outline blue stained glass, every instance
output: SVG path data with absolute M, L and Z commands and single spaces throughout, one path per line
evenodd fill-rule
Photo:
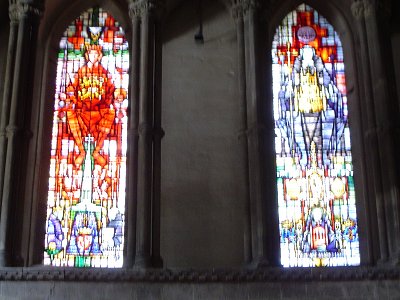
M 345 77 L 342 46 L 338 35 L 328 21 L 308 5 L 303 4 L 287 15 L 277 29 L 272 46 L 273 104 L 276 136 L 275 140 L 281 262 L 284 267 L 344 266 L 359 265 L 360 261 L 358 228 L 352 164 Z
M 123 266 L 126 171 L 126 161 L 128 114 L 129 59 L 128 44 L 123 30 L 115 19 L 101 8 L 95 7 L 85 12 L 68 27 L 60 41 L 59 47 L 54 102 L 53 127 L 50 154 L 49 187 L 48 193 L 46 231 L 44 243 L 44 264 L 54 266 L 115 268 Z

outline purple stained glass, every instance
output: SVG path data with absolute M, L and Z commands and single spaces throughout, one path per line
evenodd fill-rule
M 273 99 L 275 127 L 275 138 L 281 262 L 284 267 L 347 266 L 360 264 L 359 240 L 350 138 L 343 51 L 339 36 L 329 22 L 310 6 L 303 4 L 286 16 L 276 30 L 272 46 Z
M 55 266 L 88 267 L 123 267 L 126 171 L 128 87 L 129 79 L 129 51 L 124 32 L 117 21 L 109 14 L 97 6 L 85 12 L 68 27 L 60 41 L 58 54 L 51 147 L 47 211 L 46 231 L 44 245 L 44 264 Z

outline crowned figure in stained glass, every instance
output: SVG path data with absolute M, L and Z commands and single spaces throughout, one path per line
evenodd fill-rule
M 44 264 L 58 266 L 95 267 L 122 267 L 123 260 L 126 171 L 128 87 L 129 83 L 129 56 L 128 45 L 122 29 L 111 15 L 97 6 L 85 12 L 69 26 L 61 39 L 58 59 L 49 182 L 47 230 L 45 244 Z

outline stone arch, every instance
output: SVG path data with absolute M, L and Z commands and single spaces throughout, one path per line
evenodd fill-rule
M 317 256 L 324 252 L 324 259 L 319 262 L 333 265 L 347 263 L 354 266 L 360 263 L 358 237 L 351 235 L 351 241 L 356 241 L 356 250 L 348 252 L 347 262 L 336 260 L 337 252 L 341 255 L 347 255 L 347 249 L 352 245 L 345 241 L 344 232 L 358 230 L 358 220 L 355 209 L 358 202 L 355 197 L 353 181 L 353 162 L 349 162 L 350 171 L 347 169 L 338 174 L 328 169 L 337 164 L 330 159 L 331 149 L 336 149 L 333 155 L 342 157 L 337 148 L 346 147 L 346 153 L 351 153 L 353 143 L 349 135 L 348 118 L 353 118 L 348 112 L 347 85 L 343 84 L 347 74 L 346 61 L 342 55 L 342 45 L 339 35 L 333 26 L 314 8 L 308 5 L 302 4 L 291 11 L 285 18 L 292 16 L 292 12 L 297 11 L 296 15 L 311 16 L 310 20 L 305 24 L 295 19 L 281 26 L 290 26 L 282 31 L 275 31 L 273 50 L 278 51 L 279 57 L 273 51 L 273 69 L 275 133 L 280 139 L 275 141 L 277 159 L 279 212 L 281 237 L 281 262 L 287 267 L 297 263 L 301 265 L 311 263 L 303 257 L 314 251 Z M 289 146 L 295 166 L 310 175 L 291 173 L 285 159 Z M 321 91 L 310 100 L 305 98 L 301 84 L 304 88 L 312 86 Z M 330 194 L 332 181 L 350 190 L 345 194 Z M 327 25 L 330 33 L 325 33 L 334 43 L 326 44 L 319 36 L 319 28 L 326 28 Z M 304 40 L 297 36 L 301 29 L 308 30 L 315 34 L 313 38 Z M 320 240 L 308 234 L 314 230 L 331 233 Z M 302 65 L 303 57 L 310 56 L 319 63 L 312 62 L 303 69 Z M 343 214 L 342 202 L 333 199 L 346 197 L 347 216 Z M 324 74 L 324 84 L 312 83 L 314 76 L 322 76 Z M 294 72 L 287 76 L 285 69 L 279 69 L 281 65 L 288 66 Z M 312 226 L 310 221 L 324 224 L 325 228 Z M 292 27 L 288 24 L 303 26 L 296 34 L 293 32 L 299 27 Z M 324 218 L 316 216 L 323 211 L 328 212 Z M 351 225 L 344 225 L 344 219 L 352 220 Z M 323 167 L 326 172 L 322 175 L 316 175 Z M 324 86 L 330 86 L 328 94 L 324 92 Z M 297 249 L 292 253 L 290 245 Z M 283 176 L 282 170 L 290 172 Z M 328 59 L 328 50 L 333 52 Z M 309 85 L 301 83 L 306 79 Z M 292 85 L 295 93 L 292 97 Z M 344 107 L 340 111 L 335 107 Z M 277 89 L 281 92 L 279 99 Z M 328 117 L 334 113 L 335 118 Z M 336 133 L 330 135 L 334 128 Z M 296 84 L 296 78 L 301 81 Z M 338 136 L 342 140 L 339 144 Z M 286 193 L 282 190 L 286 186 Z M 314 20 L 317 15 L 319 20 Z M 344 131 L 338 131 L 341 127 Z
M 71 5 L 64 2 L 60 4 L 56 3 L 49 10 L 45 12 L 39 31 L 39 38 L 36 47 L 36 53 L 35 88 L 33 92 L 35 104 L 32 111 L 32 120 L 33 136 L 31 144 L 29 156 L 31 160 L 35 162 L 28 170 L 27 188 L 30 192 L 32 196 L 32 214 L 30 232 L 26 233 L 29 238 L 29 265 L 42 263 L 41 251 L 43 247 L 42 238 L 45 219 L 47 186 L 47 180 L 49 167 L 51 132 L 53 113 L 54 99 L 55 77 L 57 66 L 57 55 L 60 39 L 63 33 L 70 23 L 83 12 L 89 8 L 97 5 L 109 12 L 119 21 L 125 32 L 125 36 L 128 41 L 129 46 L 131 46 L 131 23 L 129 19 L 127 3 L 120 1 L 109 1 L 95 0 L 86 2 L 76 1 Z
M 384 171 L 379 169 L 380 160 L 386 160 L 381 157 L 380 151 L 389 151 L 390 146 L 381 146 L 370 140 L 379 139 L 379 134 L 375 135 L 374 129 L 377 123 L 382 123 L 381 118 L 386 118 L 380 113 L 375 113 L 374 95 L 367 87 L 371 85 L 369 72 L 373 72 L 367 67 L 369 58 L 360 53 L 358 48 L 370 42 L 365 39 L 367 35 L 362 24 L 364 18 L 371 17 L 371 7 L 361 7 L 361 15 L 354 3 L 347 10 L 340 7 L 337 2 L 323 3 L 316 1 L 289 1 L 281 3 L 276 2 L 268 11 L 263 11 L 261 24 L 267 25 L 266 31 L 260 28 L 267 38 L 263 46 L 263 51 L 269 53 L 275 31 L 280 21 L 289 12 L 302 3 L 309 5 L 315 9 L 331 23 L 341 38 L 346 68 L 347 95 L 350 120 L 351 136 L 353 148 L 356 192 L 357 196 L 357 209 L 360 225 L 365 227 L 359 231 L 365 236 L 360 242 L 361 264 L 372 264 L 378 260 L 386 260 L 388 250 L 387 245 L 393 243 L 392 248 L 396 244 L 385 236 L 385 227 L 395 232 L 397 227 L 386 225 L 382 215 L 387 214 L 393 218 L 397 218 L 396 209 L 390 212 L 381 207 L 384 196 L 383 185 L 378 177 L 374 175 Z M 265 94 L 264 98 L 267 103 L 265 110 L 267 120 L 271 110 L 272 89 L 268 84 L 265 88 Z M 269 57 L 266 62 L 266 69 L 271 70 Z M 375 168 L 376 173 L 367 172 L 371 168 Z M 395 198 L 387 198 L 388 203 L 392 203 Z M 385 156 L 390 160 L 394 156 Z M 397 176 L 393 174 L 393 180 L 396 180 Z M 269 78 L 268 73 L 264 77 Z

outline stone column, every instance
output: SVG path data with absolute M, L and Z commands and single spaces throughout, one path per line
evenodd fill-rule
M 127 162 L 128 166 L 127 185 L 127 193 L 126 197 L 127 211 L 126 219 L 127 227 L 127 249 L 124 263 L 125 267 L 132 267 L 135 259 L 136 213 L 137 191 L 138 141 L 138 127 L 139 117 L 138 113 L 139 107 L 139 79 L 140 47 L 140 17 L 134 7 L 130 7 L 130 16 L 132 23 L 131 57 L 130 80 L 130 88 L 129 93 L 130 97 L 130 101 L 129 105 L 130 109 L 128 136 L 128 153 Z
M 383 263 L 391 263 L 398 264 L 400 257 L 400 228 L 399 207 L 400 193 L 399 160 L 396 151 L 399 147 L 399 123 L 397 119 L 399 114 L 397 103 L 393 94 L 394 90 L 390 84 L 389 74 L 393 74 L 392 60 L 386 61 L 392 57 L 391 53 L 386 53 L 390 47 L 389 35 L 385 35 L 385 19 L 389 19 L 383 15 L 384 11 L 368 0 L 355 0 L 351 7 L 358 27 L 361 43 L 361 50 L 360 73 L 363 97 L 362 105 L 365 105 L 364 113 L 366 118 L 363 127 L 368 168 L 373 172 L 368 172 L 368 182 L 373 184 L 368 186 L 368 194 L 373 197 L 369 201 L 376 210 L 376 219 L 371 215 L 370 220 L 373 225 L 377 225 L 378 231 L 376 236 L 379 247 L 379 253 L 374 254 L 374 258 Z
M 27 138 L 27 133 L 24 126 L 25 117 L 25 110 L 28 110 L 31 101 L 32 87 L 32 79 L 34 67 L 33 63 L 34 59 L 34 49 L 36 41 L 38 22 L 38 18 L 41 13 L 40 9 L 33 3 L 28 3 L 24 1 L 20 1 L 11 5 L 10 9 L 18 21 L 18 29 L 14 63 L 13 64 L 13 81 L 10 93 L 8 123 L 6 130 L 7 134 L 7 142 L 5 154 L 4 178 L 2 183 L 2 204 L 0 224 L 0 266 L 7 266 L 11 264 L 12 260 L 16 261 L 17 251 L 14 241 L 18 244 L 18 231 L 21 230 L 22 219 L 23 201 L 18 193 L 22 190 L 19 184 L 23 175 L 24 165 L 23 145 Z
M 10 5 L 9 9 L 10 25 L 9 40 L 8 44 L 7 59 L 5 74 L 4 87 L 2 102 L 0 125 L 0 208 L 1 206 L 1 198 L 3 187 L 2 183 L 4 179 L 4 170 L 6 159 L 7 139 L 7 135 L 6 128 L 8 124 L 9 118 L 10 105 L 12 88 L 15 57 L 18 28 L 18 10 L 16 5 Z
M 371 74 L 373 85 L 371 85 L 376 119 L 376 127 L 379 149 L 379 156 L 381 168 L 381 177 L 383 190 L 385 218 L 387 229 L 387 240 L 389 259 L 388 263 L 398 265 L 400 262 L 400 217 L 399 213 L 400 203 L 400 160 L 398 156 L 398 150 L 400 146 L 400 129 L 399 110 L 396 99 L 396 94 L 394 81 L 394 70 L 391 50 L 390 29 L 389 25 L 390 15 L 383 5 L 384 1 L 376 1 L 373 5 L 366 1 L 365 2 L 366 11 L 364 15 L 370 58 Z M 368 5 L 372 6 L 368 12 Z
M 140 35 L 140 57 L 139 88 L 139 122 L 138 131 L 139 135 L 138 144 L 138 164 L 137 187 L 136 231 L 136 250 L 134 266 L 141 268 L 152 267 L 152 238 L 153 184 L 153 154 L 154 114 L 154 75 L 155 45 L 155 31 L 157 12 L 160 8 L 161 0 L 138 0 L 130 3 L 131 11 L 140 17 L 141 22 Z
M 160 222 L 161 214 L 160 204 L 161 192 L 161 143 L 164 133 L 161 122 L 162 106 L 162 21 L 160 17 L 156 19 L 155 30 L 155 46 L 154 87 L 154 120 L 153 139 L 154 143 L 153 148 L 153 191 L 152 228 L 152 266 L 160 268 L 164 264 L 160 253 L 160 244 L 161 226 Z
M 248 199 L 247 204 L 247 218 L 244 225 L 245 235 L 245 258 L 250 267 L 260 267 L 268 265 L 267 254 L 265 195 L 263 144 L 265 137 L 265 132 L 262 117 L 260 113 L 263 102 L 260 83 L 262 75 L 258 67 L 259 61 L 258 25 L 256 11 L 260 3 L 256 0 L 232 0 L 230 3 L 237 26 L 238 50 L 239 95 L 242 119 L 240 124 L 243 137 L 240 142 L 243 152 L 243 159 L 244 169 L 248 170 L 246 176 L 246 186 Z
M 237 52 L 238 94 L 239 98 L 238 101 L 241 119 L 239 124 L 238 141 L 242 156 L 240 162 L 245 173 L 243 174 L 245 183 L 244 192 L 246 196 L 245 201 L 245 215 L 243 227 L 244 227 L 244 260 L 246 264 L 250 264 L 252 261 L 252 241 L 250 207 L 249 182 L 248 150 L 247 133 L 247 110 L 246 87 L 246 64 L 245 47 L 244 24 L 244 9 L 245 9 L 243 1 L 237 0 L 232 0 L 231 7 L 231 13 L 236 25 L 237 47 Z

